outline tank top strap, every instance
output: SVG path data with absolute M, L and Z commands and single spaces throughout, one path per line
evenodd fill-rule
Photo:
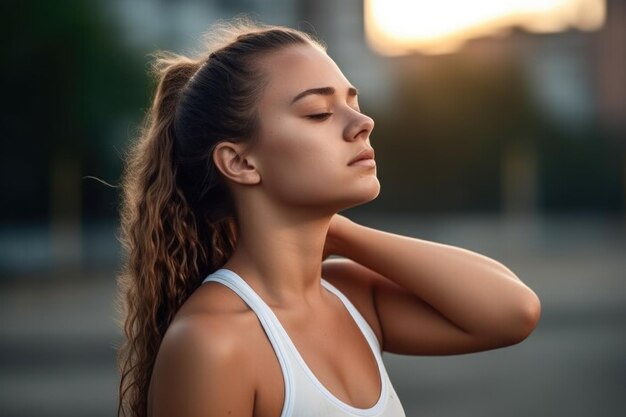
M 236 293 L 254 312 L 257 316 L 276 354 L 283 374 L 285 390 L 285 394 L 284 403 L 282 409 L 281 417 L 286 417 L 291 416 L 294 402 L 294 378 L 293 371 L 290 365 L 289 360 L 288 352 L 283 340 L 280 335 L 280 324 L 275 322 L 276 318 L 271 310 L 246 282 L 239 275 L 228 269 L 222 268 L 210 274 L 203 280 L 202 284 L 209 282 L 218 282 L 226 286 Z
M 346 296 L 337 288 L 329 282 L 322 278 L 321 282 L 326 288 L 337 296 L 343 303 L 357 324 L 380 361 L 382 359 L 382 355 L 380 343 L 373 330 L 369 324 L 358 310 Z

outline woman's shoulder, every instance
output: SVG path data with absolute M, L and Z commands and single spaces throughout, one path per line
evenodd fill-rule
M 240 352 L 237 348 L 246 346 L 245 340 L 251 329 L 257 322 L 254 312 L 233 291 L 221 284 L 213 282 L 208 282 L 199 287 L 182 306 L 172 321 L 166 333 L 162 343 L 187 345 L 188 343 L 206 345 L 211 346 L 203 346 L 230 352 Z
M 228 392 L 228 396 L 239 401 L 249 399 L 253 405 L 256 377 L 251 372 L 252 367 L 247 366 L 253 358 L 251 348 L 254 344 L 250 343 L 254 337 L 254 313 L 217 287 L 208 282 L 197 290 L 183 305 L 168 328 L 161 343 L 155 364 L 152 382 L 153 398 L 160 407 L 185 407 L 179 400 L 194 398 L 216 406 L 227 399 L 216 394 Z M 211 402 L 206 398 L 215 396 Z M 233 381 L 232 387 L 228 381 Z

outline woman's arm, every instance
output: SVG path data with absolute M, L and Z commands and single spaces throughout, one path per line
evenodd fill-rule
M 540 302 L 536 294 L 524 284 L 507 268 L 499 262 L 469 250 L 381 231 L 358 224 L 337 214 L 332 220 L 327 239 L 325 254 L 336 254 L 349 259 L 332 259 L 324 262 L 324 275 L 336 280 L 351 279 L 360 281 L 369 289 L 380 330 L 383 350 L 396 353 L 433 355 L 464 353 L 501 347 L 517 343 L 525 339 L 536 326 L 540 316 Z

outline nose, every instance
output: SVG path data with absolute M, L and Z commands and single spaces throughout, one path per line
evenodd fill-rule
M 374 120 L 370 117 L 362 113 L 355 111 L 352 111 L 351 119 L 344 130 L 344 139 L 348 141 L 352 141 L 360 139 L 368 139 L 374 127 Z

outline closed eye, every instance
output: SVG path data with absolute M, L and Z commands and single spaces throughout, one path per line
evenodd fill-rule
M 318 114 L 309 115 L 306 117 L 315 120 L 324 120 L 331 116 L 333 114 L 331 113 L 322 113 Z

